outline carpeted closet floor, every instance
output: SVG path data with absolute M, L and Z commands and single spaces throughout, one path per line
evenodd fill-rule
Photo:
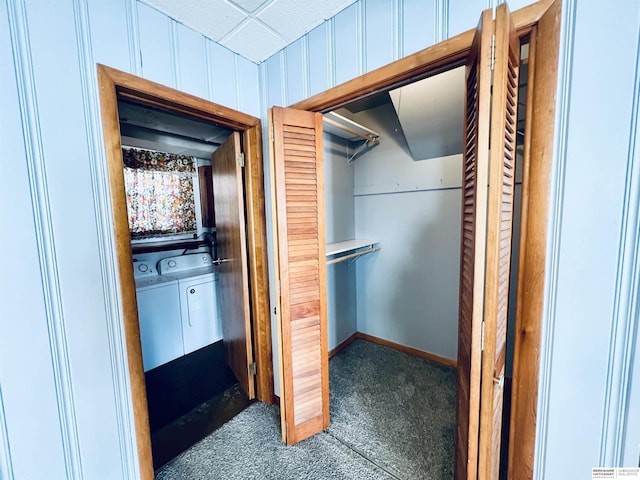
M 283 446 L 280 437 L 279 407 L 254 403 L 229 422 L 161 468 L 156 473 L 156 479 L 390 479 L 449 480 L 453 478 L 455 416 L 455 370 L 363 340 L 357 340 L 330 360 L 330 402 L 331 424 L 329 429 L 292 447 Z

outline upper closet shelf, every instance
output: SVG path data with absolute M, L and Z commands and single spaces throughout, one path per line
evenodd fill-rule
M 323 116 L 324 131 L 348 140 L 350 142 L 361 142 L 348 159 L 347 163 L 351 163 L 357 157 L 379 144 L 379 134 L 372 130 L 353 121 L 334 112 L 329 112 Z
M 327 260 L 326 263 L 328 265 L 360 257 L 360 256 L 380 250 L 380 247 L 376 246 L 378 242 L 370 240 L 360 239 L 355 239 L 329 244 L 326 245 L 326 256 L 329 257 L 339 255 L 339 256 Z

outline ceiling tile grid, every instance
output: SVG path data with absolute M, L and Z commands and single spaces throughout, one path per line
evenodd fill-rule
M 147 4 L 237 53 L 255 62 L 259 63 L 351 4 L 356 0 L 178 0 L 141 0 Z

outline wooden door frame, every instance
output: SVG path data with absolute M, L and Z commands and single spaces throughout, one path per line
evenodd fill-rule
M 561 4 L 561 0 L 543 0 L 513 12 L 512 17 L 520 39 L 530 34 L 533 46 L 530 50 L 530 63 L 525 144 L 522 209 L 516 324 L 509 450 L 509 478 L 513 480 L 529 479 L 533 477 L 538 390 L 539 362 L 547 249 L 546 243 L 549 214 L 550 180 L 553 152 Z M 398 87 L 458 65 L 463 65 L 470 50 L 475 31 L 473 29 L 463 33 L 294 104 L 290 107 L 304 110 L 326 112 L 375 93 Z
M 213 122 L 241 133 L 245 158 L 245 195 L 249 276 L 254 355 L 257 368 L 256 378 L 257 398 L 266 403 L 272 403 L 273 393 L 273 373 L 267 256 L 265 203 L 262 147 L 262 128 L 260 119 L 179 91 L 103 65 L 97 64 L 97 70 L 109 187 L 114 227 L 117 263 L 128 364 L 137 449 L 142 479 L 152 480 L 154 476 L 151 449 L 151 441 L 136 299 L 136 295 L 123 175 L 121 140 L 117 104 L 118 98 L 131 99 L 147 105 Z

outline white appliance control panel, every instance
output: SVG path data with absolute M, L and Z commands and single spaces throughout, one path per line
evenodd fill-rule
M 213 265 L 213 259 L 209 253 L 199 253 L 195 254 L 191 254 L 165 258 L 158 262 L 158 272 L 163 275 L 187 271 L 207 267 Z
M 134 277 L 135 279 L 157 275 L 155 267 L 152 263 L 144 261 L 133 261 Z

